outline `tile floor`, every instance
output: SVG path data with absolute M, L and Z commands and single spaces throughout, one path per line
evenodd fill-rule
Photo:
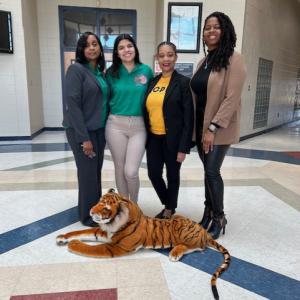
M 76 169 L 63 132 L 44 132 L 31 141 L 0 142 L 0 300 L 57 299 L 123 299 L 180 300 L 213 299 L 210 287 L 210 276 L 222 261 L 222 256 L 214 250 L 208 249 L 202 253 L 198 252 L 186 255 L 179 263 L 169 262 L 168 251 L 141 250 L 131 255 L 116 259 L 93 259 L 75 255 L 55 244 L 55 236 L 60 233 L 81 228 L 76 212 L 76 198 L 77 192 Z M 229 250 L 232 256 L 232 264 L 218 281 L 218 288 L 221 299 L 300 299 L 300 122 L 295 122 L 269 133 L 246 140 L 231 148 L 223 164 L 222 173 L 225 184 L 225 208 L 228 219 L 226 234 L 220 237 L 219 242 Z M 204 198 L 203 169 L 196 152 L 192 152 L 183 163 L 178 213 L 196 220 L 201 219 Z M 140 170 L 141 187 L 139 204 L 146 215 L 154 216 L 162 208 L 147 176 L 145 159 Z M 103 171 L 103 191 L 115 186 L 114 171 L 110 153 L 106 150 Z

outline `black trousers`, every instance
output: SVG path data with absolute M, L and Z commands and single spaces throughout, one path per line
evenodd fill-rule
M 93 131 L 89 131 L 90 139 L 93 145 L 93 149 L 96 154 L 95 158 L 90 158 L 84 154 L 80 143 L 77 142 L 75 138 L 75 130 L 69 127 L 66 131 L 67 139 L 74 155 L 77 168 L 78 186 L 79 189 L 78 194 L 78 210 L 80 221 L 85 225 L 89 226 L 92 222 L 90 215 L 90 209 L 97 203 L 102 194 L 101 173 L 104 158 L 105 138 L 104 130 L 103 128 Z
M 197 141 L 197 147 L 199 156 L 203 163 L 205 174 L 205 200 L 204 204 L 213 210 L 213 216 L 219 217 L 224 215 L 224 184 L 220 172 L 221 167 L 225 156 L 228 149 L 229 149 L 230 145 L 214 145 L 213 150 L 205 154 L 202 148 L 202 144 Z
M 160 135 L 150 134 L 148 137 L 147 144 L 146 153 L 148 169 L 148 175 L 151 182 L 161 202 L 165 207 L 167 209 L 176 209 L 177 205 L 178 196 L 180 181 L 180 173 L 181 163 L 176 162 L 177 156 L 177 151 L 172 150 L 168 149 L 165 135 Z M 163 177 L 163 170 L 164 164 L 166 167 L 166 171 L 167 185 Z

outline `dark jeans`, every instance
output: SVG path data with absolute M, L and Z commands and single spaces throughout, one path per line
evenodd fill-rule
M 93 158 L 90 158 L 84 154 L 80 143 L 77 142 L 75 138 L 75 130 L 69 127 L 66 131 L 67 139 L 74 155 L 77 168 L 78 186 L 79 190 L 78 195 L 78 209 L 80 221 L 85 225 L 89 225 L 93 222 L 90 216 L 90 209 L 96 204 L 97 204 L 102 194 L 101 177 L 101 172 L 103 163 L 105 143 L 105 137 L 103 128 L 93 131 L 89 131 L 89 136 L 92 143 L 94 151 L 97 155 Z
M 178 196 L 180 181 L 180 173 L 181 163 L 176 162 L 177 156 L 177 151 L 170 151 L 167 146 L 166 139 L 165 135 L 158 135 L 150 134 L 147 141 L 146 156 L 147 156 L 148 174 L 149 178 L 162 204 L 165 205 L 166 209 L 176 209 L 177 205 Z M 163 168 L 165 164 L 166 169 L 167 185 L 163 178 Z
M 224 184 L 220 173 L 220 169 L 227 151 L 231 145 L 214 145 L 213 150 L 206 154 L 204 152 L 201 145 L 198 141 L 197 146 L 199 156 L 203 163 L 205 174 L 205 200 L 204 204 L 212 209 L 214 216 L 218 217 L 224 215 Z

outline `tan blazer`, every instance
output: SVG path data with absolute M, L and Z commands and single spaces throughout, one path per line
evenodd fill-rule
M 206 131 L 211 122 L 218 124 L 220 126 L 215 135 L 214 144 L 218 145 L 227 144 L 227 145 L 239 142 L 240 132 L 241 93 L 246 76 L 246 68 L 242 56 L 238 52 L 234 52 L 229 61 L 230 63 L 225 71 L 225 67 L 219 72 L 212 71 L 209 76 L 207 90 L 207 99 L 204 116 L 203 133 Z M 199 63 L 196 70 L 197 71 L 204 61 L 204 57 Z M 194 101 L 194 109 L 195 107 L 196 96 L 192 90 Z M 195 127 L 194 129 L 194 141 L 195 139 Z

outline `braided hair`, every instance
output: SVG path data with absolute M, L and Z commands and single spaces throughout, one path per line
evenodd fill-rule
M 226 69 L 229 64 L 229 59 L 232 55 L 234 51 L 236 44 L 236 35 L 234 27 L 229 17 L 221 12 L 212 12 L 205 20 L 204 25 L 202 33 L 203 35 L 204 30 L 207 20 L 213 17 L 217 18 L 221 28 L 221 35 L 218 47 L 216 48 L 212 57 L 211 58 L 212 70 L 217 72 L 224 68 Z M 207 53 L 206 52 L 204 39 L 202 39 L 203 43 L 203 48 L 206 57 Z

